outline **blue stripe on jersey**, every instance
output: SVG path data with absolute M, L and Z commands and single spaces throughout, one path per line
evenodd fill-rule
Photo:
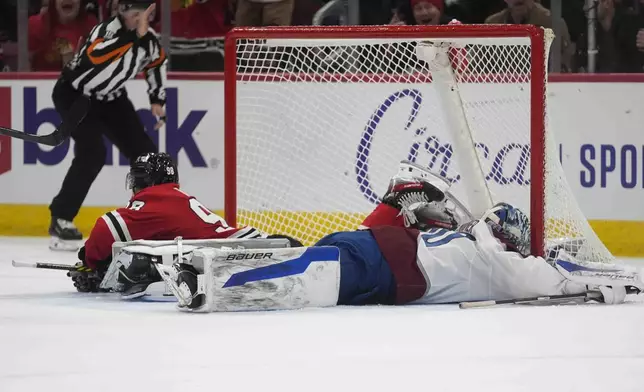
M 302 255 L 297 258 L 283 262 L 249 270 L 233 274 L 224 285 L 224 288 L 244 285 L 245 283 L 270 279 L 285 277 L 303 273 L 309 266 L 312 262 L 327 261 L 339 261 L 339 249 L 335 247 L 309 247 Z
M 440 228 L 434 228 L 436 229 L 431 229 L 424 233 L 421 233 L 421 237 L 424 242 L 426 247 L 435 247 L 446 244 L 457 238 L 466 238 L 470 240 L 475 241 L 474 237 L 468 233 L 456 232 Z

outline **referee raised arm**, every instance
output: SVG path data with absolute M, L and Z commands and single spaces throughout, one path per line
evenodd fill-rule
M 77 250 L 83 236 L 72 222 L 76 216 L 92 184 L 104 165 L 106 157 L 106 148 L 103 141 L 103 134 L 132 162 L 143 153 L 157 151 L 157 147 L 147 134 L 125 90 L 125 82 L 133 78 L 141 71 L 145 72 L 152 113 L 159 119 L 155 128 L 161 128 L 165 119 L 164 107 L 165 101 L 166 55 L 155 35 L 149 27 L 149 23 L 155 12 L 154 0 L 119 0 L 118 15 L 94 27 L 89 36 L 73 59 L 63 70 L 52 95 L 56 109 L 64 120 L 69 116 L 72 105 L 78 99 L 89 99 L 88 113 L 71 135 L 75 143 L 74 150 L 75 156 L 63 182 L 62 187 L 51 203 L 50 208 L 52 218 L 49 233 L 52 237 L 50 249 Z

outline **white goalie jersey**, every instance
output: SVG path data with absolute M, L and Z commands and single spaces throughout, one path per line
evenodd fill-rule
M 432 229 L 419 235 L 417 255 L 418 265 L 428 281 L 428 291 L 424 297 L 415 302 L 420 303 L 447 303 L 460 301 L 499 300 L 538 296 L 583 293 L 587 286 L 567 280 L 559 271 L 540 257 L 523 257 L 517 253 L 504 250 L 503 246 L 493 235 L 487 224 L 480 222 L 473 227 L 471 234 L 440 229 Z

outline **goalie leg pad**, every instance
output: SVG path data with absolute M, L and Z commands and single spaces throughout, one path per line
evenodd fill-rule
M 206 297 L 206 305 L 197 310 L 204 311 L 282 310 L 309 307 L 333 306 L 337 304 L 340 281 L 340 253 L 337 247 L 304 247 L 298 248 L 241 250 L 198 249 L 192 257 L 202 257 L 205 268 L 204 282 Z

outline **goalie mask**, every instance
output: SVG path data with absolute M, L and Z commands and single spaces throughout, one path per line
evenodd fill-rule
M 530 225 L 529 218 L 521 210 L 506 203 L 498 203 L 483 216 L 483 221 L 485 221 L 492 230 L 494 236 L 500 240 L 505 245 L 508 250 L 517 252 L 525 257 L 529 255 L 531 250 L 530 233 Z
M 138 157 L 131 167 L 126 179 L 126 187 L 135 193 L 147 187 L 157 185 L 169 183 L 179 183 L 178 171 L 173 159 L 166 153 L 148 153 Z

